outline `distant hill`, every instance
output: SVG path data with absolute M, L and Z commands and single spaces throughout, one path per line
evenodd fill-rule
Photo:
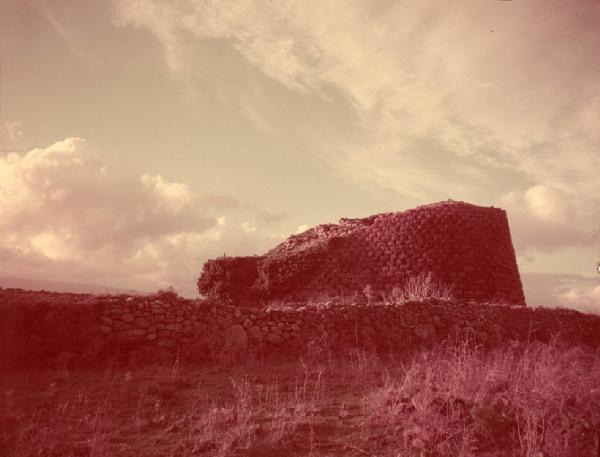
M 128 289 L 118 288 L 92 284 L 80 283 L 76 283 L 57 281 L 32 279 L 18 278 L 12 278 L 0 277 L 0 287 L 5 288 L 18 288 L 28 290 L 43 290 L 56 292 L 77 293 L 108 294 L 127 294 L 131 295 L 146 294 L 150 292 Z

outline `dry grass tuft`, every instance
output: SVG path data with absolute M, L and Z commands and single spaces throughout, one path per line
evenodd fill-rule
M 386 300 L 394 304 L 402 304 L 408 301 L 419 301 L 430 298 L 445 300 L 452 299 L 453 287 L 442 282 L 434 278 L 430 272 L 426 273 L 422 272 L 417 275 L 410 277 L 403 285 L 399 285 L 393 288 L 389 298 Z

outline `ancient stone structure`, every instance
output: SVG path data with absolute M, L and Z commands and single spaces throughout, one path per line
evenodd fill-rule
M 157 296 L 102 296 L 30 292 L 12 289 L 0 292 L 0 365 L 28 363 L 38 367 L 40 362 L 66 356 L 90 363 L 105 356 L 110 357 L 121 351 L 144 351 L 152 356 L 160 347 L 173 355 L 185 350 L 198 360 L 212 353 L 218 358 L 230 350 L 241 350 L 261 354 L 306 355 L 313 342 L 340 350 L 358 347 L 372 347 L 385 351 L 401 351 L 449 339 L 469 337 L 480 343 L 494 345 L 511 340 L 548 342 L 555 335 L 568 342 L 600 346 L 600 316 L 585 314 L 573 310 L 480 304 L 472 302 L 428 300 L 397 305 L 367 304 L 342 305 L 335 303 L 278 309 L 244 308 L 206 300 L 165 299 Z
M 291 237 L 262 256 L 240 257 L 223 257 L 207 261 L 198 282 L 199 292 L 209 297 L 228 299 L 237 304 L 250 300 L 279 300 L 297 302 L 354 296 L 362 293 L 367 285 L 379 297 L 389 295 L 395 287 L 401 287 L 411 278 L 423 273 L 430 273 L 436 281 L 452 288 L 454 299 L 525 306 L 525 299 L 510 234 L 506 212 L 500 208 L 478 206 L 450 200 L 419 207 L 402 212 L 380 214 L 361 219 L 341 219 L 338 224 L 323 224 Z

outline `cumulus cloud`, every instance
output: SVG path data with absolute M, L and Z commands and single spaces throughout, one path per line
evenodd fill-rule
M 90 278 L 109 285 L 150 290 L 166 285 L 173 285 L 188 293 L 193 293 L 195 279 L 206 259 L 231 249 L 240 254 L 253 254 L 271 244 L 268 237 L 246 222 L 244 218 L 261 216 L 245 210 L 231 198 L 215 196 L 202 198 L 188 184 L 170 181 L 163 176 L 139 172 L 102 159 L 81 138 L 68 138 L 44 148 L 37 148 L 23 154 L 11 153 L 0 159 L 0 251 L 3 261 L 0 267 L 0 275 L 34 277 L 57 280 L 90 282 Z
M 598 217 L 598 200 L 592 196 L 578 194 L 571 191 L 548 185 L 537 184 L 523 191 L 511 191 L 499 198 L 500 205 L 507 210 L 514 244 L 517 250 L 524 253 L 528 250 L 552 251 L 565 246 L 594 246 L 599 233 L 594 230 L 599 222 Z
M 328 96 L 333 91 L 344 97 L 358 119 L 357 131 L 328 142 L 317 153 L 344 176 L 373 189 L 391 189 L 417 204 L 448 197 L 487 204 L 513 200 L 529 210 L 525 215 L 513 210 L 521 220 L 514 225 L 524 232 L 517 234 L 523 248 L 542 245 L 548 248 L 589 241 L 590 206 L 574 204 L 579 199 L 595 207 L 600 201 L 600 183 L 596 175 L 600 165 L 600 131 L 595 127 L 600 115 L 599 76 L 595 59 L 600 45 L 600 8 L 593 0 L 576 2 L 566 9 L 560 0 L 537 0 L 529 2 L 454 2 L 337 1 L 307 3 L 300 0 L 203 2 L 188 0 L 114 0 L 114 21 L 120 25 L 148 28 L 161 41 L 169 68 L 180 76 L 205 70 L 194 66 L 193 42 L 219 41 L 229 45 L 267 77 L 294 91 Z M 545 228 L 540 241 L 535 240 L 530 227 Z

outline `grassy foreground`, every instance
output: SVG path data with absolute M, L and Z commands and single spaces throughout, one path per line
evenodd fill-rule
M 10 457 L 141 456 L 145 457 L 228 456 L 472 456 L 575 457 L 600 456 L 600 358 L 593 350 L 554 344 L 514 343 L 489 350 L 458 342 L 405 354 L 379 355 L 371 351 L 353 351 L 340 356 L 316 345 L 305 357 L 295 361 L 271 360 L 184 364 L 176 360 L 124 366 L 114 364 L 75 370 L 65 364 L 42 370 L 6 373 L 0 381 L 0 455 Z

